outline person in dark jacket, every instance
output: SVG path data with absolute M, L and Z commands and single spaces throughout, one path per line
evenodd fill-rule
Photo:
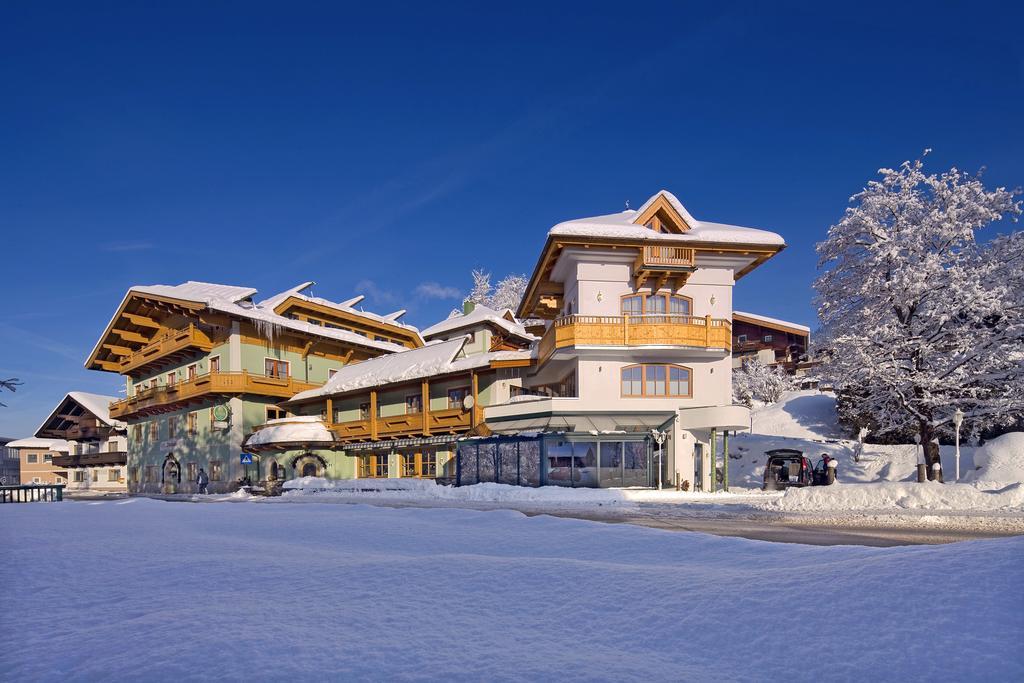
M 207 474 L 203 468 L 200 468 L 197 476 L 196 483 L 199 493 L 204 494 L 208 493 L 207 487 L 209 482 L 209 478 Z

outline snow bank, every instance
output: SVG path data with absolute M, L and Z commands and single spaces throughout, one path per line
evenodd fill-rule
M 778 436 L 815 439 L 826 439 L 843 437 L 843 431 L 838 424 L 835 395 L 808 390 L 785 392 L 779 402 L 754 408 L 752 412 L 753 433 Z
M 922 510 L 976 512 L 999 512 L 1024 513 L 1024 485 L 1012 485 L 997 492 L 983 490 L 971 485 L 960 484 L 884 482 L 864 484 L 837 484 L 824 487 L 790 488 L 781 498 L 764 502 L 764 508 L 787 512 L 885 511 L 904 510 Z
M 524 487 L 493 483 L 484 483 L 460 487 L 440 485 L 429 479 L 369 479 L 335 480 L 311 477 L 303 477 L 284 482 L 284 501 L 298 501 L 305 498 L 312 501 L 335 499 L 357 501 L 396 500 L 406 502 L 484 502 L 528 504 L 532 503 L 560 507 L 606 505 L 634 505 L 642 503 L 658 503 L 711 502 L 725 504 L 747 502 L 752 498 L 760 499 L 781 495 L 777 492 L 743 491 L 732 493 L 699 493 L 668 490 L 659 491 L 638 488 L 610 489 L 574 488 L 554 486 L 536 487 Z
M 1018 592 L 1024 581 L 1024 537 L 894 549 L 778 544 L 507 512 L 313 505 L 191 504 L 136 499 L 0 507 L 0 538 L 11 551 L 0 565 L 1 585 L 18 587 L 5 597 L 5 613 L 12 616 L 0 654 L 0 669 L 10 681 L 119 680 L 354 680 L 540 681 L 554 679 L 644 681 L 834 680 L 907 681 L 1024 680 L 1024 629 Z M 85 588 L 110 586 L 116 576 L 116 599 Z M 53 643 L 73 643 L 74 652 L 103 656 L 73 655 Z M 60 599 L 40 601 L 62 585 Z M 782 650 L 780 638 L 800 646 Z
M 276 419 L 268 421 L 265 426 L 254 433 L 246 442 L 247 447 L 275 443 L 331 443 L 335 440 L 333 434 L 317 416 L 296 416 Z
M 1024 482 L 1024 432 L 1011 432 L 991 440 L 974 452 L 973 464 L 976 469 L 965 472 L 963 459 L 961 461 L 961 481 L 972 482 L 980 486 L 999 487 L 1015 482 Z

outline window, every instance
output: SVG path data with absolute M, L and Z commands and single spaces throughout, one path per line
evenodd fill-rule
M 198 372 L 198 364 L 192 364 L 187 367 L 187 380 L 191 381 L 196 379 Z
M 413 453 L 402 453 L 402 477 L 417 477 L 418 473 L 416 462 L 417 454 Z
M 426 451 L 421 454 L 420 476 L 424 478 L 434 478 L 437 474 L 437 454 L 433 451 Z
M 120 479 L 121 475 L 120 469 L 109 469 L 108 472 L 108 482 L 116 482 Z
M 459 387 L 461 388 L 450 389 L 448 392 L 448 409 L 465 409 L 465 399 L 470 393 L 469 387 Z
M 642 366 L 631 366 L 622 369 L 622 378 L 621 380 L 623 396 L 642 396 Z
M 145 481 L 149 483 L 155 483 L 158 479 L 158 466 L 154 465 L 147 465 L 145 468 Z
M 92 482 L 98 482 L 99 480 L 99 470 L 94 468 L 91 472 L 91 478 Z
M 41 482 L 40 478 L 38 477 L 33 477 L 32 482 L 34 484 L 40 484 Z
M 169 386 L 174 386 L 176 383 L 176 372 L 171 372 L 166 375 L 166 384 Z
M 38 463 L 38 454 L 28 454 L 26 460 L 27 463 L 33 464 Z
M 657 364 L 644 364 L 624 367 L 621 371 L 621 395 L 625 397 L 681 397 L 688 398 L 692 396 L 691 375 L 691 369 L 682 366 Z
M 173 439 L 176 437 L 177 417 L 172 415 L 167 418 L 167 429 L 168 439 Z
M 48 453 L 44 455 L 44 462 L 47 463 L 52 463 L 53 459 L 53 455 Z
M 198 413 L 193 411 L 187 414 L 187 431 L 189 435 L 196 435 L 198 431 Z
M 266 358 L 265 361 L 265 374 L 267 377 L 286 378 L 289 376 L 289 363 L 288 361 Z
M 154 389 L 157 387 L 158 381 L 155 377 L 149 380 L 149 387 L 150 389 Z
M 370 420 L 370 403 L 361 403 L 359 406 L 359 420 Z
M 360 478 L 388 478 L 388 455 L 366 455 L 360 457 Z
M 747 335 L 745 334 L 740 334 L 742 335 L 738 335 L 737 339 L 739 343 L 746 343 L 747 341 Z
M 195 483 L 197 478 L 197 464 L 194 462 L 190 462 L 186 464 L 186 475 L 187 481 L 191 483 Z
M 142 435 L 142 428 L 141 424 L 136 424 L 132 426 L 133 436 L 133 440 L 137 442 L 141 441 Z
M 629 295 L 621 299 L 621 314 L 623 315 L 638 316 L 643 314 L 643 295 Z
M 773 341 L 773 335 L 768 334 L 763 336 L 763 340 L 765 343 L 769 343 Z
M 220 372 L 220 356 L 213 356 L 209 358 L 209 372 L 211 373 Z
M 422 413 L 422 396 L 418 394 L 406 396 L 405 405 L 407 415 L 418 414 Z
M 336 374 L 337 374 L 338 370 L 337 368 L 332 368 L 328 369 L 328 380 L 332 379 Z
M 155 441 L 158 437 L 158 424 L 156 420 L 152 419 L 149 423 L 149 439 Z
M 133 466 L 129 468 L 129 478 L 130 482 L 134 484 L 138 483 L 139 477 L 139 466 Z
M 621 315 L 637 316 L 644 315 L 664 315 L 668 314 L 682 316 L 692 316 L 692 302 L 690 298 L 679 295 L 673 295 L 662 293 L 644 294 L 638 293 L 624 296 L 621 300 Z
M 280 419 L 286 417 L 286 411 L 275 406 L 268 406 L 266 409 L 266 420 L 268 421 L 276 419 Z
M 209 473 L 211 481 L 220 481 L 222 477 L 223 471 L 223 463 L 220 461 L 210 461 L 210 471 Z
M 74 481 L 80 483 L 85 481 L 85 472 L 81 470 L 76 470 L 74 473 Z

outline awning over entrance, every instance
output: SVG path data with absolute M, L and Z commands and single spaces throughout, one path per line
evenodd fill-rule
M 500 434 L 510 434 L 533 431 L 540 432 L 558 432 L 602 434 L 649 432 L 650 430 L 660 428 L 675 417 L 675 412 L 631 412 L 538 414 L 510 420 L 487 422 L 493 432 Z

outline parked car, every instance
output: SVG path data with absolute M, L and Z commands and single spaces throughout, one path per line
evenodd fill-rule
M 768 457 L 765 467 L 762 490 L 780 490 L 793 486 L 809 486 L 814 484 L 813 470 L 810 462 L 801 451 L 793 449 L 775 449 L 765 452 Z
M 796 487 L 827 485 L 834 483 L 837 469 L 837 461 L 826 454 L 821 457 L 813 468 L 808 458 L 799 449 L 773 449 L 766 452 L 767 458 L 763 478 L 762 490 L 782 490 L 792 486 Z

